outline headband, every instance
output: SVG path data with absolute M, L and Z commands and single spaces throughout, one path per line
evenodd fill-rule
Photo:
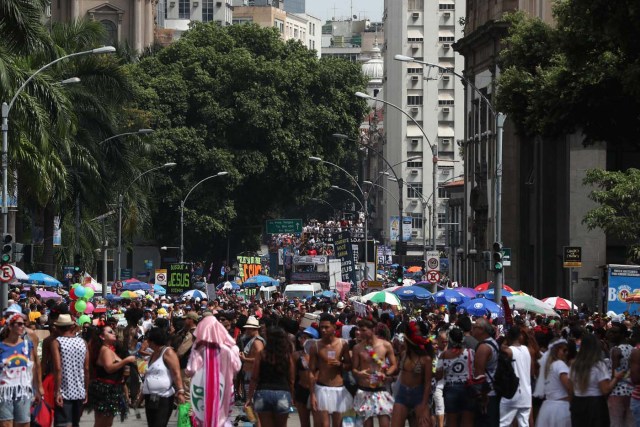
M 562 344 L 568 344 L 567 340 L 563 339 L 565 338 L 561 338 L 551 343 L 548 348 L 548 351 L 550 351 L 556 346 Z
M 17 313 L 13 315 L 9 318 L 9 324 L 12 324 L 16 322 L 17 320 L 24 319 L 23 315 L 19 313 Z

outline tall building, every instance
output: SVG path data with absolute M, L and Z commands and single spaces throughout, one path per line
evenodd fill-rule
M 201 0 L 197 1 L 187 0 L 158 0 L 157 7 L 158 41 L 162 44 L 168 44 L 179 38 L 182 33 L 188 29 L 190 21 L 210 22 L 214 22 L 219 25 L 224 26 L 232 24 L 233 13 L 232 0 Z
M 402 181 L 402 194 L 397 183 L 386 180 L 385 186 L 402 205 L 403 216 L 407 218 L 404 228 L 404 241 L 409 241 L 406 261 L 423 260 L 425 245 L 431 248 L 434 240 L 438 250 L 446 250 L 446 193 L 441 186 L 455 179 L 463 169 L 456 141 L 464 136 L 464 88 L 451 72 L 413 62 L 402 62 L 394 59 L 395 55 L 403 55 L 460 72 L 463 68 L 463 58 L 454 52 L 452 44 L 462 36 L 462 27 L 457 23 L 465 14 L 464 0 L 411 0 L 400 2 L 386 0 L 384 14 L 384 47 L 383 51 L 385 68 L 384 85 L 385 100 L 401 109 L 404 113 L 385 105 L 385 126 L 386 140 L 384 154 L 398 176 Z M 386 223 L 380 236 L 389 242 L 392 217 L 399 217 L 398 205 L 381 193 L 381 204 L 378 209 Z
M 284 4 L 284 8 L 287 12 L 292 13 L 306 13 L 306 0 L 285 0 Z
M 157 0 L 70 0 L 64 1 L 56 0 L 51 2 L 50 10 L 52 22 L 70 22 L 77 19 L 88 19 L 100 22 L 106 31 L 105 45 L 113 45 L 126 42 L 138 51 L 150 46 L 154 43 L 155 29 L 155 9 Z

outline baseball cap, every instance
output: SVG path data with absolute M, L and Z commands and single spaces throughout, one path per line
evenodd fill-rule
M 185 317 L 185 318 L 190 319 L 197 322 L 197 321 L 201 320 L 200 319 L 199 315 L 195 312 L 191 311 L 192 312 L 187 313 Z

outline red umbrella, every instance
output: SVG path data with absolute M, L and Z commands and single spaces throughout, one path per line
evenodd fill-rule
M 571 310 L 572 304 L 575 310 L 578 307 L 570 301 L 566 299 L 559 297 L 549 297 L 542 300 L 547 303 L 555 309 L 558 310 Z
M 490 287 L 493 287 L 493 282 L 488 282 L 477 285 L 474 289 L 474 290 L 478 292 L 483 292 L 487 291 Z M 512 288 L 505 284 L 503 284 L 502 289 L 506 290 L 510 292 L 515 292 Z

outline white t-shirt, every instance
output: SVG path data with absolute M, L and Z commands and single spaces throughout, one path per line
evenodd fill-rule
M 571 378 L 573 383 L 574 392 L 575 396 L 582 397 L 591 397 L 602 396 L 602 394 L 599 387 L 599 383 L 604 380 L 610 380 L 611 378 L 610 372 L 607 368 L 606 364 L 602 361 L 601 361 L 591 368 L 589 381 L 587 389 L 583 391 L 578 389 L 575 381 L 573 377 Z
M 357 325 L 352 325 L 348 324 L 343 326 L 341 332 L 342 330 L 342 338 L 346 340 L 350 340 L 350 330 Z
M 513 398 L 509 399 L 502 398 L 501 405 L 507 405 L 513 408 L 530 408 L 532 404 L 531 371 L 531 357 L 527 347 L 521 345 L 519 346 L 510 346 L 513 356 L 513 367 L 516 375 L 519 379 L 519 387 Z
M 560 375 L 569 373 L 569 368 L 565 362 L 561 360 L 556 360 L 551 365 L 549 373 L 546 377 L 545 386 L 545 395 L 547 400 L 559 400 L 568 397 L 568 392 L 560 380 Z

